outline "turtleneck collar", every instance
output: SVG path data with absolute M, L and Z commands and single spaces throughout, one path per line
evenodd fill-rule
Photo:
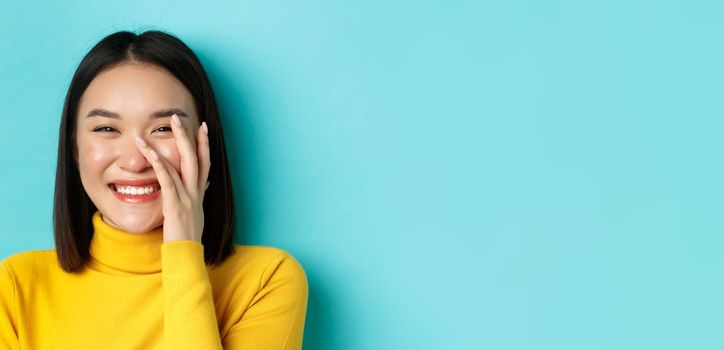
M 92 218 L 94 233 L 90 245 L 90 253 L 92 257 L 91 267 L 108 272 L 139 274 L 157 273 L 161 271 L 161 245 L 163 241 L 163 228 L 159 227 L 149 232 L 139 234 L 129 233 L 112 226 L 103 221 L 100 211 L 96 211 Z

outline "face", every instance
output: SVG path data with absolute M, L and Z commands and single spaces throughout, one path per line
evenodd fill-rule
M 162 201 L 156 175 L 151 165 L 136 146 L 135 135 L 140 136 L 174 167 L 181 177 L 179 152 L 171 128 L 171 116 L 175 113 L 179 116 L 188 134 L 193 135 L 200 125 L 192 96 L 182 83 L 166 70 L 158 66 L 136 63 L 125 63 L 100 73 L 94 78 L 79 101 L 77 120 L 77 144 L 76 159 L 83 187 L 92 201 L 101 213 L 104 221 L 112 226 L 130 233 L 145 233 L 163 224 Z M 141 185 L 159 193 L 142 196 L 122 195 L 116 190 L 124 190 L 115 184 L 131 180 L 146 180 L 152 183 Z M 195 150 L 197 142 L 191 137 L 192 142 Z

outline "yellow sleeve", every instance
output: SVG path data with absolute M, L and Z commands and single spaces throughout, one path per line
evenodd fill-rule
M 7 265 L 6 260 L 0 263 L 0 349 L 20 349 L 17 331 L 17 316 L 15 283 L 12 275 Z
M 190 240 L 179 240 L 163 243 L 161 248 L 162 266 L 162 284 L 164 299 L 164 348 L 177 350 L 190 349 L 222 349 L 213 298 L 211 285 L 204 260 L 204 252 L 202 243 Z
M 230 350 L 247 349 L 277 350 L 288 349 L 298 350 L 302 348 L 302 343 L 308 296 L 308 282 L 305 272 L 300 263 L 284 250 L 282 256 L 274 260 L 265 270 L 262 277 L 260 287 L 249 307 L 238 322 L 232 326 L 223 341 L 224 349 Z

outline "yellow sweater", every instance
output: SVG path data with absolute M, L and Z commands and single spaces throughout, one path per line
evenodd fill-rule
M 286 251 L 270 247 L 235 245 L 236 252 L 219 266 L 207 267 L 204 262 L 203 247 L 199 242 L 187 240 L 163 243 L 162 227 L 145 234 L 129 234 L 106 224 L 97 211 L 93 217 L 94 234 L 91 244 L 91 261 L 81 274 L 70 274 L 63 271 L 58 264 L 55 250 L 37 250 L 14 254 L 0 263 L 0 349 L 194 349 L 301 349 L 308 291 L 306 275 L 300 264 Z

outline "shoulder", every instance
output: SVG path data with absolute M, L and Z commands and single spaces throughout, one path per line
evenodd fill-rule
M 247 263 L 261 263 L 285 260 L 292 260 L 298 263 L 298 261 L 293 257 L 291 253 L 286 250 L 270 246 L 248 245 L 244 245 L 234 244 L 235 252 L 228 258 L 233 261 L 235 260 L 238 262 L 243 261 Z
M 41 277 L 50 269 L 61 269 L 57 263 L 57 258 L 55 249 L 48 249 L 46 250 L 34 250 L 16 253 L 7 257 L 0 262 L 0 266 L 14 276 L 31 276 Z
M 261 285 L 265 285 L 272 279 L 286 279 L 290 282 L 306 286 L 307 282 L 307 277 L 304 269 L 301 264 L 291 253 L 286 250 L 268 246 L 246 245 L 242 245 L 234 244 L 235 252 L 221 264 L 211 269 L 215 275 L 222 275 L 228 278 L 252 279 L 256 281 Z
M 50 276 L 58 275 L 62 270 L 57 261 L 56 254 L 54 249 L 50 250 L 35 250 L 16 253 L 0 261 L 0 285 L 0 289 L 6 288 L 10 285 L 21 286 L 25 285 L 46 286 L 50 283 Z
M 285 270 L 295 270 L 295 272 L 304 274 L 304 270 L 301 264 L 289 251 L 269 246 L 247 245 L 242 245 L 234 244 L 235 251 L 220 267 L 230 267 L 237 270 L 246 269 L 262 270 L 268 274 L 274 273 L 277 269 L 282 268 Z

